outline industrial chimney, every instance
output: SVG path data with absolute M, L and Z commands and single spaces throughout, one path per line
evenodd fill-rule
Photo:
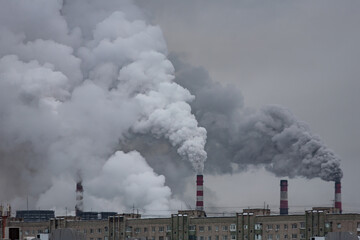
M 288 215 L 288 181 L 286 180 L 281 180 L 280 183 L 280 215 Z
M 83 188 L 82 183 L 80 180 L 76 185 L 76 204 L 75 208 L 76 216 L 80 216 L 80 213 L 83 212 Z
M 196 186 L 197 184 L 196 201 L 196 210 L 204 211 L 203 193 L 203 175 L 197 175 Z
M 341 184 L 340 180 L 336 180 L 335 183 L 335 208 L 339 209 L 340 213 L 342 213 L 342 209 L 341 194 Z

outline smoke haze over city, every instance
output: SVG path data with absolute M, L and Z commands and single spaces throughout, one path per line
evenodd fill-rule
M 209 189 L 205 189 L 210 206 L 219 205 L 220 194 L 213 186 L 220 184 L 231 175 L 236 179 L 259 169 L 273 177 L 334 181 L 343 178 L 339 155 L 336 142 L 331 142 L 331 149 L 326 143 L 331 134 L 325 140 L 312 129 L 311 117 L 300 120 L 290 102 L 277 100 L 273 102 L 265 100 L 260 104 L 247 104 L 247 94 L 242 95 L 242 78 L 246 87 L 253 76 L 245 73 L 239 74 L 239 82 L 222 79 L 229 74 L 212 73 L 212 64 L 216 59 L 208 61 L 187 54 L 194 46 L 176 43 L 172 36 L 183 32 L 182 23 L 177 27 L 178 15 L 166 16 L 174 11 L 171 6 L 160 1 L 149 3 L 142 1 L 94 1 L 88 0 L 60 1 L 50 0 L 22 1 L 0 1 L 0 180 L 1 202 L 9 202 L 16 208 L 25 208 L 27 197 L 32 208 L 54 208 L 61 211 L 67 208 L 73 211 L 75 204 L 75 186 L 80 177 L 84 187 L 84 209 L 127 211 L 135 206 L 145 212 L 158 210 L 165 214 L 194 202 L 193 195 L 189 193 L 189 183 L 196 174 L 205 174 L 205 188 L 209 179 Z M 191 19 L 198 15 L 196 9 L 203 6 L 200 0 L 188 14 Z M 254 11 L 265 11 L 266 6 L 237 6 L 241 9 L 247 7 Z M 271 80 L 275 76 L 265 73 L 260 78 Z M 212 2 L 205 10 L 211 12 L 216 4 Z M 193 3 L 174 4 L 180 9 Z M 284 65 L 284 73 L 291 69 L 288 65 Z M 280 93 L 287 87 L 278 85 Z M 339 126 L 328 126 L 329 132 Z M 189 34 L 196 28 L 189 27 Z M 215 178 L 219 182 L 211 186 Z M 199 65 L 208 65 L 209 70 Z M 285 6 L 292 10 L 295 6 Z M 214 23 L 214 31 L 219 27 Z

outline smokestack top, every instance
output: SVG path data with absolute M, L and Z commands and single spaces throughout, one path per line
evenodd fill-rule
M 76 187 L 76 191 L 79 192 L 83 192 L 83 188 L 82 183 L 80 180 L 78 183 L 77 181 Z
M 280 185 L 287 185 L 288 184 L 288 180 L 280 180 Z

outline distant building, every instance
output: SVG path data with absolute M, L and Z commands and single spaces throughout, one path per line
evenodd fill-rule
M 16 211 L 16 218 L 20 219 L 25 222 L 40 222 L 49 221 L 50 219 L 55 217 L 55 212 L 51 210 L 22 210 L 20 211 Z

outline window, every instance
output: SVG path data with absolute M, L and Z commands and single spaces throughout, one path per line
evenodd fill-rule
M 268 224 L 267 226 L 267 230 L 272 230 L 273 229 L 273 225 L 272 224 Z
M 231 240 L 236 240 L 236 235 L 231 235 Z
M 27 229 L 25 232 L 25 235 L 29 235 L 29 231 Z
M 341 227 L 341 223 L 337 223 L 337 228 L 340 229 Z
M 295 223 L 293 224 L 292 225 L 292 229 L 296 229 L 297 228 L 297 224 Z
M 155 232 L 156 230 L 156 228 L 154 227 L 152 227 L 152 232 Z
M 357 228 L 360 228 L 360 222 L 357 222 Z
M 208 231 L 211 231 L 212 229 L 212 227 L 210 226 L 208 226 Z
M 272 240 L 273 239 L 272 236 L 273 238 L 272 234 L 269 234 L 267 237 L 268 240 Z
M 300 222 L 300 229 L 305 229 L 305 222 Z
M 132 227 L 131 226 L 127 226 L 126 228 L 126 232 L 131 232 L 132 231 Z M 90 233 L 91 231 L 93 229 L 90 229 Z
M 204 236 L 200 236 L 200 240 L 204 240 Z
M 162 226 L 159 227 L 159 232 L 164 232 L 164 227 Z
M 330 226 L 331 226 L 329 222 L 326 222 L 325 224 L 325 228 L 330 228 Z
M 199 232 L 204 232 L 204 226 L 199 226 Z
M 106 232 L 108 232 L 108 227 L 106 225 L 104 228 L 105 233 Z
M 248 229 L 248 225 L 244 225 L 244 229 Z
M 164 237 L 163 236 L 159 236 L 159 240 L 164 240 Z
M 216 240 L 219 240 L 219 236 L 217 234 L 215 237 Z
M 208 236 L 208 240 L 211 240 L 211 236 Z
M 287 230 L 288 229 L 288 225 L 286 224 L 284 224 L 284 229 Z
M 236 225 L 235 224 L 231 224 L 230 227 L 230 231 L 236 231 Z
M 222 226 L 222 231 L 228 231 L 228 226 Z
M 93 234 L 93 229 L 91 227 L 90 231 L 90 234 Z
M 167 232 L 171 232 L 171 226 L 169 225 L 167 225 L 167 229 L 166 230 Z
M 101 233 L 101 228 L 98 228 L 98 233 Z
M 286 233 L 284 236 L 284 239 L 288 239 L 288 235 Z
M 147 227 L 144 227 L 144 232 L 147 232 L 148 228 L 147 230 Z
M 140 228 L 135 228 L 135 233 L 140 233 Z
M 255 234 L 255 240 L 261 240 L 261 235 L 259 234 Z
M 276 232 L 277 231 L 280 229 L 280 225 L 278 223 L 275 228 Z
M 292 239 L 297 239 L 297 234 L 292 234 Z
M 102 238 L 98 238 L 97 240 L 102 240 Z
M 261 230 L 261 224 L 255 224 L 254 228 L 256 229 L 254 230 Z
M 279 240 L 280 239 L 280 235 L 278 233 L 276 236 L 276 240 Z
M 300 236 L 301 239 L 305 239 L 305 234 L 301 233 Z
M 196 230 L 196 226 L 194 225 L 190 225 L 189 227 L 189 231 L 195 231 Z
M 228 240 L 228 236 L 227 235 L 223 235 L 222 238 L 222 240 Z
M 219 226 L 215 226 L 215 231 L 219 231 Z

